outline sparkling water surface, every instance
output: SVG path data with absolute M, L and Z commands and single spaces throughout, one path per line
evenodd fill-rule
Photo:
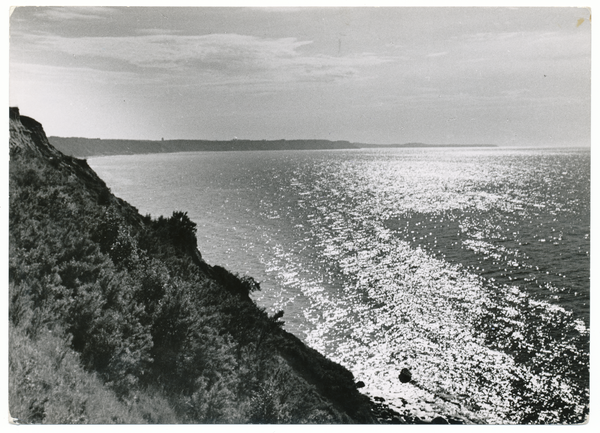
M 88 161 L 116 195 L 155 217 L 183 209 L 198 226 L 198 245 L 205 260 L 260 280 L 262 289 L 254 298 L 271 312 L 284 309 L 287 329 L 330 358 L 346 366 L 365 384 L 364 393 L 385 398 L 397 411 L 430 419 L 439 414 L 459 416 L 476 423 L 583 423 L 589 400 L 590 153 L 588 149 L 390 149 L 382 150 L 215 152 L 95 157 Z M 397 377 L 403 367 L 411 369 L 413 382 L 402 384 Z

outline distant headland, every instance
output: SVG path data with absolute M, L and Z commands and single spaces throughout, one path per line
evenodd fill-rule
M 498 147 L 492 144 L 429 144 L 421 143 L 387 144 L 383 145 L 377 144 L 356 143 L 347 141 L 333 141 L 321 139 L 263 140 L 254 140 L 238 139 L 222 141 L 212 140 L 133 140 L 111 139 L 95 139 L 76 137 L 58 137 L 50 136 L 49 140 L 57 149 L 68 155 L 78 157 L 161 153 L 216 151 L 246 151 L 269 150 L 321 150 L 344 149 L 379 148 L 423 148 L 456 147 Z

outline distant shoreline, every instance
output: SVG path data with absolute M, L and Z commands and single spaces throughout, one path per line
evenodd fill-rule
M 166 153 L 217 151 L 244 151 L 277 150 L 325 150 L 379 148 L 383 149 L 396 148 L 450 148 L 499 147 L 493 144 L 429 144 L 421 143 L 387 144 L 383 145 L 314 139 L 304 140 L 300 139 L 286 140 L 236 140 L 133 140 L 107 139 L 95 139 L 76 137 L 49 137 L 49 142 L 62 152 L 71 156 L 80 157 Z

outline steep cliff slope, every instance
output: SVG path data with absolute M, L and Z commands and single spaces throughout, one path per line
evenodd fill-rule
M 170 218 L 143 216 L 123 200 L 114 197 L 85 161 L 63 155 L 49 143 L 40 124 L 10 109 L 10 145 L 9 272 L 10 368 L 9 399 L 11 415 L 27 423 L 358 423 L 373 422 L 369 399 L 357 391 L 352 374 L 340 365 L 333 363 L 281 328 L 283 311 L 271 317 L 248 296 L 260 286 L 250 277 L 240 277 L 220 267 L 207 265 L 196 248 L 195 225 L 184 212 L 175 211 Z

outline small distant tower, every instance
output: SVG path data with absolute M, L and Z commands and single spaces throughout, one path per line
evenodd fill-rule
M 162 136 L 161 141 L 164 141 L 164 137 L 163 138 Z

